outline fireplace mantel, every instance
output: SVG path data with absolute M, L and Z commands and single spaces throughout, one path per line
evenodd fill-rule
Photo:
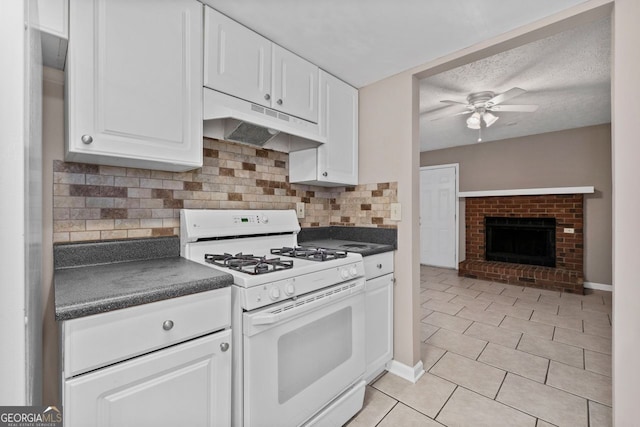
M 583 186 L 581 187 L 563 187 L 541 188 L 510 189 L 500 190 L 467 191 L 458 193 L 459 198 L 482 197 L 505 196 L 543 195 L 572 194 L 591 194 L 595 192 L 594 186 Z

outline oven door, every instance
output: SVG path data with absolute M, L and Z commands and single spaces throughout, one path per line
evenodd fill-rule
M 296 426 L 308 419 L 363 376 L 365 369 L 364 339 L 365 317 L 364 280 L 360 279 L 332 287 L 300 297 L 296 300 L 274 305 L 243 315 L 244 349 L 244 425 L 253 427 L 260 426 Z

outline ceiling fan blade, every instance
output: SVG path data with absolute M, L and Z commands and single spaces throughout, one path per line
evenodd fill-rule
M 422 113 L 423 116 L 431 121 L 463 114 L 467 114 L 473 112 L 467 108 L 466 103 L 464 106 L 458 105 L 453 105 L 429 111 Z
M 494 112 L 534 112 L 538 109 L 539 105 L 495 105 L 487 109 Z
M 486 106 L 492 106 L 496 105 L 513 98 L 522 94 L 526 92 L 526 90 L 516 87 L 515 87 L 501 94 L 495 96 L 487 101 L 486 102 Z
M 455 101 L 451 100 L 441 100 L 440 102 L 442 103 L 458 105 L 458 104 L 463 105 L 469 105 L 468 103 L 464 102 Z M 470 108 L 473 106 L 469 106 Z

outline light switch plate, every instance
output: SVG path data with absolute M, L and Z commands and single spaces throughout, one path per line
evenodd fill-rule
M 399 203 L 391 203 L 390 206 L 391 211 L 390 216 L 390 220 L 400 221 L 402 216 L 401 211 L 401 204 Z
M 575 233 L 575 229 L 573 228 L 564 228 L 564 233 L 570 234 L 574 234 Z
M 304 218 L 305 216 L 305 203 L 303 202 L 297 202 L 296 205 L 296 210 L 297 218 Z

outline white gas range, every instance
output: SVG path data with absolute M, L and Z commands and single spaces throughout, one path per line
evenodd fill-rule
M 343 424 L 362 407 L 365 383 L 362 378 L 365 370 L 364 337 L 364 267 L 361 255 L 339 251 L 302 249 L 297 247 L 297 234 L 300 229 L 294 210 L 185 210 L 181 210 L 181 257 L 233 274 L 232 301 L 233 402 L 232 421 L 234 426 L 295 426 L 299 425 L 334 426 Z

